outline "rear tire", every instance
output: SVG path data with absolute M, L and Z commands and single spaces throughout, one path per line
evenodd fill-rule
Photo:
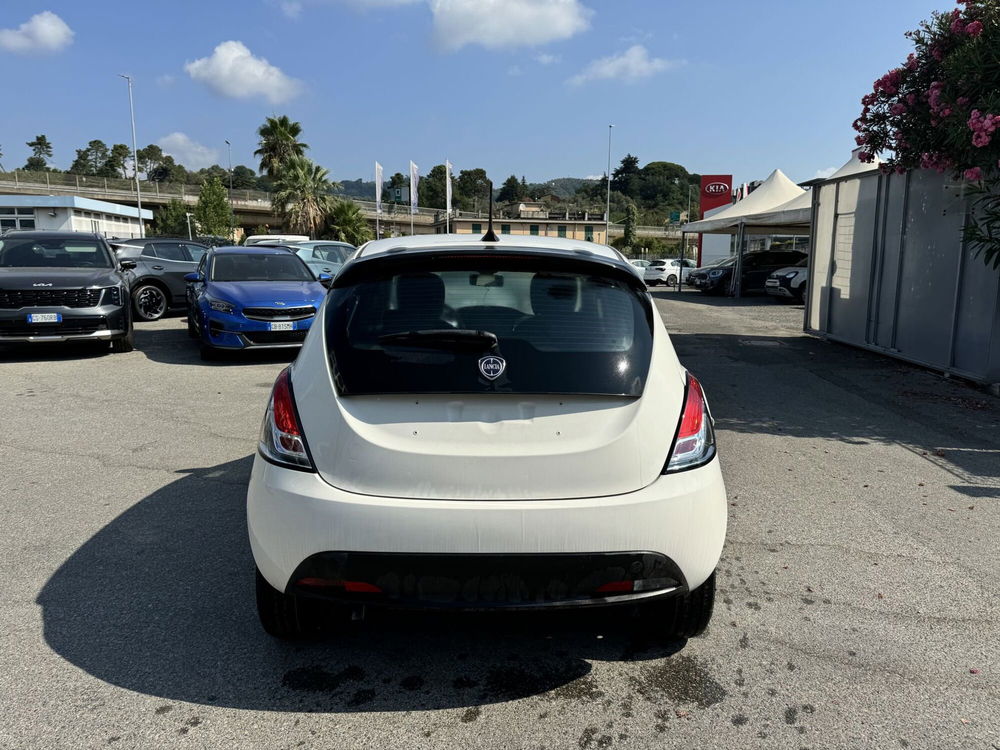
M 677 284 L 677 279 L 676 275 L 670 275 L 665 282 L 667 286 L 671 287 L 675 287 Z
M 320 631 L 321 620 L 317 603 L 279 591 L 270 585 L 256 568 L 256 601 L 259 619 L 264 630 L 273 637 L 286 640 L 302 638 Z
M 134 328 L 130 328 L 127 334 L 119 338 L 112 339 L 111 344 L 111 350 L 115 353 L 126 353 L 134 351 Z
M 704 633 L 711 619 L 714 609 L 716 576 L 715 572 L 700 586 L 686 594 L 648 604 L 642 613 L 643 628 L 646 632 L 658 634 L 669 639 L 687 639 Z
M 161 319 L 166 312 L 169 305 L 167 293 L 157 284 L 145 283 L 135 289 L 132 295 L 133 308 L 137 317 L 145 322 L 151 322 Z

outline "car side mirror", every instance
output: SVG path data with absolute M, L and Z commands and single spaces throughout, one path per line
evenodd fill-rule
M 136 269 L 137 265 L 136 261 L 132 260 L 121 260 L 119 263 L 121 270 L 129 270 Z
M 333 279 L 333 275 L 326 273 L 320 273 L 317 278 L 317 279 L 324 287 L 328 288 L 331 286 Z
M 202 280 L 200 273 L 193 272 L 184 275 L 183 279 L 187 282 L 192 283 L 198 282 Z

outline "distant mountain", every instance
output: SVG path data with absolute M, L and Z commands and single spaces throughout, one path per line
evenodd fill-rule
M 540 183 L 533 183 L 528 187 L 541 188 L 541 192 L 550 193 L 562 199 L 568 199 L 574 197 L 580 186 L 597 183 L 597 180 L 573 177 L 562 177 Z M 340 180 L 340 189 L 335 191 L 335 194 L 365 200 L 375 200 L 375 181 L 367 181 L 360 179 L 354 180 Z

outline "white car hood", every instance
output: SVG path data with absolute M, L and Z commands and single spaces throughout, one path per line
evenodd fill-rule
M 684 375 L 660 320 L 656 315 L 652 359 L 644 395 L 639 398 L 488 394 L 337 397 L 327 363 L 322 325 L 315 325 L 292 369 L 293 389 L 307 443 L 321 477 L 331 485 L 350 492 L 388 497 L 438 499 L 557 499 L 614 495 L 633 492 L 653 482 L 660 475 L 678 423 L 684 395 Z

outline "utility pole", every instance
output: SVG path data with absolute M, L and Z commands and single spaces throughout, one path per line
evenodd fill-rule
M 191 219 L 192 213 L 186 212 L 187 227 L 188 231 L 189 240 L 193 240 L 192 234 Z
M 129 102 L 131 123 L 133 168 L 135 181 L 137 202 L 140 238 L 145 237 L 144 227 L 142 215 L 142 207 L 140 185 L 138 174 L 137 153 L 137 144 L 132 90 L 133 80 L 130 75 L 118 74 L 127 81 L 128 87 Z
M 612 134 L 613 124 L 609 124 L 607 171 L 606 177 L 607 181 L 606 214 L 606 231 L 605 240 L 606 244 L 610 245 L 610 235 L 609 231 L 610 225 L 610 194 L 611 190 L 610 186 L 611 172 L 611 154 Z

